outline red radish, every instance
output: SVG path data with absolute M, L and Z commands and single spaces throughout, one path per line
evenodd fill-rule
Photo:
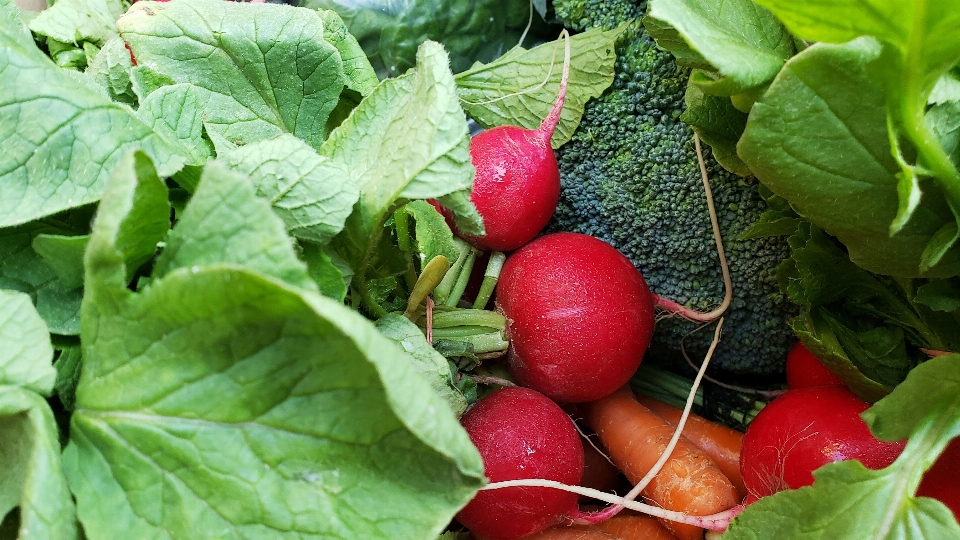
M 554 213 L 559 199 L 560 184 L 558 164 L 550 141 L 558 124 L 565 99 L 568 81 L 570 49 L 569 36 L 564 32 L 565 50 L 564 65 L 557 97 L 550 112 L 537 129 L 531 130 L 516 126 L 499 126 L 483 131 L 472 138 L 470 144 L 471 159 L 476 171 L 470 199 L 483 219 L 485 235 L 479 237 L 457 233 L 480 250 L 512 251 L 525 244 L 544 228 Z M 448 211 L 444 212 L 451 227 L 457 231 Z
M 960 439 L 955 439 L 949 443 L 944 451 L 925 474 L 915 495 L 934 498 L 945 504 L 953 513 L 956 518 L 960 521 Z
M 801 342 L 797 342 L 789 352 L 786 363 L 786 375 L 788 388 L 793 389 L 820 386 L 845 386 L 844 382 L 820 362 Z
M 559 402 L 587 402 L 606 396 L 627 383 L 638 367 L 651 339 L 655 318 L 653 298 L 643 278 L 631 262 L 610 245 L 593 237 L 576 233 L 557 233 L 539 237 L 508 257 L 500 276 L 496 301 L 497 308 L 507 319 L 507 333 L 511 342 L 508 359 L 511 371 L 522 385 L 532 388 Z
M 890 465 L 903 450 L 903 442 L 887 442 L 876 439 L 859 415 L 871 406 L 843 387 L 822 386 L 790 390 L 764 407 L 750 425 L 744 437 L 741 455 L 741 472 L 749 495 L 748 501 L 775 493 L 784 489 L 794 489 L 813 484 L 812 472 L 827 463 L 857 458 L 867 468 L 876 470 Z
M 584 457 L 579 435 L 570 418 L 553 402 L 541 394 L 526 388 L 513 387 L 499 390 L 480 401 L 461 418 L 461 422 L 483 458 L 485 474 L 491 482 L 522 479 L 546 479 L 574 485 L 581 481 L 584 465 Z M 502 489 L 482 491 L 456 516 L 458 521 L 475 533 L 498 540 L 517 538 L 538 532 L 557 524 L 566 516 L 577 512 L 577 494 L 544 487 L 511 487 Z

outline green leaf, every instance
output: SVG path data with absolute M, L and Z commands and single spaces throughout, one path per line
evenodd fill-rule
M 933 280 L 919 287 L 915 299 L 916 302 L 927 306 L 936 311 L 951 312 L 960 312 L 960 278 L 953 278 L 951 279 Z
M 452 233 L 443 216 L 430 204 L 424 201 L 413 201 L 404 206 L 404 211 L 415 219 L 415 234 L 417 245 L 417 250 L 421 256 L 421 260 L 425 263 L 440 255 L 445 256 L 451 265 L 459 258 L 459 252 Z
M 652 0 L 645 24 L 660 46 L 675 54 L 681 60 L 690 55 L 683 49 L 692 48 L 726 81 L 727 90 L 722 95 L 730 95 L 763 85 L 773 79 L 783 65 L 795 52 L 792 37 L 770 12 L 758 6 L 751 0 L 731 0 L 720 2 L 705 0 Z M 672 33 L 663 31 L 664 25 L 671 28 L 686 41 L 686 46 L 677 43 Z M 657 20 L 657 24 L 648 24 L 650 19 Z
M 449 362 L 429 344 L 420 328 L 401 314 L 397 313 L 391 313 L 377 320 L 376 325 L 381 334 L 397 343 L 409 356 L 408 360 L 415 371 L 421 375 L 432 389 L 447 403 L 457 417 L 461 416 L 467 408 L 467 401 L 464 396 L 454 385 Z
M 268 202 L 258 197 L 249 179 L 228 169 L 214 160 L 205 167 L 199 187 L 179 219 L 178 225 L 167 238 L 166 247 L 155 264 L 154 277 L 161 277 L 179 268 L 190 268 L 219 263 L 237 264 L 283 281 L 293 286 L 316 291 L 316 286 L 308 277 L 306 267 L 296 256 L 291 238 L 286 234 L 284 224 L 272 211 Z
M 29 25 L 30 30 L 37 34 L 54 39 L 61 42 L 79 44 L 85 42 L 91 42 L 98 45 L 102 45 L 109 39 L 117 35 L 117 31 L 114 24 L 116 17 L 111 13 L 106 0 L 60 0 L 42 12 Z
M 912 218 L 903 229 L 891 238 L 889 228 L 898 211 L 897 177 L 900 167 L 891 154 L 885 110 L 885 95 L 882 83 L 871 75 L 868 66 L 879 58 L 879 48 L 873 40 L 863 38 L 844 45 L 817 44 L 803 51 L 787 63 L 761 99 L 754 105 L 738 147 L 738 154 L 762 182 L 775 193 L 787 200 L 796 212 L 841 240 L 856 264 L 872 272 L 908 277 L 938 277 L 955 275 L 960 269 L 960 248 L 955 246 L 942 256 L 939 263 L 925 272 L 920 269 L 923 250 L 940 228 L 955 219 L 943 198 L 926 197 L 921 200 Z
M 109 96 L 112 100 L 124 103 L 132 106 L 137 103 L 137 96 L 132 88 L 131 77 L 131 70 L 133 66 L 129 51 L 125 47 L 124 43 L 119 36 L 114 36 L 105 42 L 103 46 L 88 67 L 85 74 L 91 77 L 102 87 L 106 89 Z
M 371 257 L 381 244 L 383 225 L 395 209 L 410 200 L 435 198 L 456 203 L 455 213 L 479 223 L 481 219 L 467 198 L 475 170 L 471 164 L 466 121 L 457 99 L 453 77 L 449 70 L 446 54 L 438 44 L 429 41 L 420 48 L 417 68 L 401 77 L 384 81 L 364 100 L 344 123 L 334 131 L 320 150 L 350 173 L 350 180 L 360 187 L 360 199 L 343 232 L 335 239 L 336 249 L 357 271 L 362 280 L 373 263 Z M 467 229 L 475 233 L 478 227 Z M 407 267 L 403 261 L 400 271 Z
M 0 167 L 0 227 L 7 227 L 99 200 L 107 177 L 120 158 L 135 146 L 141 148 L 156 162 L 161 175 L 168 176 L 179 170 L 183 163 L 167 144 L 138 119 L 130 109 L 98 95 L 54 65 L 30 40 L 23 40 L 21 29 L 0 19 L 0 46 L 5 52 L 0 59 L 0 140 L 4 141 L 4 160 Z
M 24 293 L 0 289 L 0 341 L 3 345 L 0 349 L 0 385 L 15 385 L 47 396 L 53 388 L 56 375 L 52 365 L 53 352 L 48 329 L 31 302 L 30 297 Z M 0 514 L 6 514 L 0 507 Z
M 736 146 L 746 125 L 747 115 L 735 108 L 729 98 L 705 94 L 697 85 L 689 84 L 684 97 L 686 109 L 681 115 L 681 120 L 692 126 L 699 137 L 710 146 L 714 157 L 725 169 L 741 176 L 751 176 L 750 168 L 737 156 Z
M 94 226 L 114 232 L 115 236 L 109 239 L 100 239 L 100 243 L 109 242 L 111 249 L 96 246 L 97 238 L 91 235 L 85 255 L 85 280 L 100 279 L 125 287 L 139 267 L 155 256 L 159 242 L 163 240 L 169 229 L 170 210 L 167 186 L 158 176 L 148 156 L 139 150 L 126 155 L 117 166 L 103 195 Z
M 63 348 L 60 355 L 54 363 L 54 367 L 57 372 L 54 390 L 66 410 L 71 412 L 75 409 L 76 401 L 76 389 L 80 376 L 82 368 L 82 352 L 79 345 Z
M 178 82 L 194 84 L 205 107 L 203 116 L 209 127 L 239 146 L 285 133 L 292 133 L 317 148 L 326 136 L 325 121 L 337 102 L 345 82 L 343 66 L 336 48 L 323 38 L 323 23 L 315 11 L 278 5 L 225 2 L 217 0 L 196 0 L 187 2 L 137 2 L 117 23 L 120 34 L 133 51 L 138 61 Z
M 379 82 L 377 75 L 356 38 L 350 34 L 343 20 L 335 11 L 322 9 L 317 12 L 323 22 L 324 38 L 337 49 L 343 63 L 344 72 L 346 79 L 346 87 L 358 92 L 362 97 L 370 94 Z
M 457 90 L 464 110 L 483 127 L 488 128 L 500 125 L 514 125 L 536 130 L 552 108 L 562 73 L 564 46 L 560 40 L 545 43 L 529 50 L 515 47 L 499 58 L 487 64 L 477 64 L 456 76 Z M 557 148 L 569 140 L 579 123 L 588 100 L 601 94 L 613 81 L 615 59 L 614 43 L 623 31 L 623 27 L 613 30 L 592 29 L 570 37 L 571 59 L 567 94 L 560 121 L 551 141 L 553 147 Z
M 150 93 L 164 86 L 176 84 L 176 82 L 170 77 L 157 71 L 146 65 L 138 64 L 130 69 L 131 88 L 140 101 L 144 100 Z M 132 54 L 124 48 L 128 56 Z M 215 133 L 210 133 L 211 138 Z
M 949 509 L 934 499 L 913 497 L 924 474 L 950 440 L 960 433 L 960 355 L 953 354 L 931 360 L 917 367 L 900 386 L 862 415 L 875 435 L 883 440 L 894 441 L 909 437 L 906 448 L 894 463 L 885 469 L 873 471 L 853 460 L 829 464 L 814 472 L 815 481 L 812 486 L 781 492 L 752 504 L 736 518 L 723 536 L 725 540 L 755 540 L 759 538 L 798 539 L 828 538 L 832 540 L 887 540 L 960 538 L 960 526 Z
M 295 237 L 322 244 L 327 243 L 343 229 L 345 220 L 350 214 L 359 196 L 359 191 L 350 173 L 339 164 L 319 155 L 301 140 L 289 135 L 282 135 L 278 137 L 220 153 L 218 159 L 234 170 L 249 176 L 259 196 L 268 199 L 279 217 L 283 220 L 289 232 Z
M 340 268 L 336 265 L 331 257 L 319 245 L 307 242 L 301 244 L 302 257 L 307 266 L 307 270 L 310 277 L 317 286 L 321 294 L 342 302 L 346 296 L 349 284 Z
M 76 288 L 82 286 L 84 274 L 83 263 L 84 252 L 90 236 L 69 236 L 45 234 L 41 233 L 34 238 L 32 244 L 33 249 L 56 274 L 62 284 L 68 288 Z
M 408 356 L 352 309 L 249 268 L 258 261 L 231 259 L 182 261 L 191 265 L 155 275 L 149 287 L 135 294 L 111 277 L 124 270 L 115 244 L 124 216 L 104 218 L 105 204 L 94 225 L 87 261 L 101 270 L 88 270 L 83 315 L 84 360 L 64 466 L 78 505 L 78 515 L 90 538 L 332 538 L 431 538 L 439 533 L 482 483 L 482 461 L 454 416 L 409 364 Z M 260 220 L 211 219 L 206 223 L 187 223 L 186 215 L 175 230 L 183 247 L 213 239 L 234 247 L 250 237 Z M 187 210 L 199 212 L 221 185 L 234 184 L 251 209 L 256 202 L 269 213 L 268 205 L 255 197 L 251 186 L 212 162 Z M 262 235 L 284 234 L 278 218 Z
M 900 199 L 899 213 L 891 223 L 891 234 L 899 233 L 910 221 L 923 191 L 917 179 L 918 174 L 928 174 L 936 179 L 935 184 L 925 188 L 939 190 L 954 207 L 960 207 L 960 173 L 937 142 L 923 116 L 930 95 L 938 80 L 960 60 L 960 0 L 884 2 L 880 0 L 818 0 L 802 3 L 779 0 L 759 0 L 776 14 L 795 35 L 808 40 L 840 43 L 862 36 L 874 37 L 883 44 L 882 61 L 877 64 L 874 79 L 886 87 L 886 110 L 891 140 L 903 139 L 902 144 L 912 144 L 913 148 L 892 148 L 901 170 Z M 910 163 L 915 149 L 917 165 Z
M 19 505 L 20 539 L 35 538 L 47 540 L 76 540 L 78 536 L 73 503 L 62 471 L 57 426 L 49 406 L 38 394 L 16 387 L 0 385 L 0 515 L 4 516 L 14 507 Z
M 200 92 L 197 87 L 187 84 L 175 84 L 168 86 L 164 86 L 150 93 L 143 99 L 137 112 L 138 117 L 168 142 L 184 159 L 187 165 L 201 165 L 213 156 L 213 145 L 203 137 L 203 105 Z
M 0 229 L 0 288 L 17 290 L 29 294 L 50 331 L 57 334 L 70 335 L 78 335 L 80 331 L 79 314 L 82 290 L 62 283 L 55 272 L 32 247 L 33 240 L 41 234 L 63 235 L 76 234 L 70 227 L 36 222 L 32 222 L 18 227 Z

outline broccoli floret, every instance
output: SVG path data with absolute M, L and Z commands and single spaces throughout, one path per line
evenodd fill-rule
M 555 9 L 560 21 L 576 29 L 598 26 L 610 28 L 632 21 L 618 47 L 615 82 L 602 96 L 589 102 L 574 138 L 558 151 L 562 190 L 559 206 L 549 229 L 582 232 L 608 241 L 635 262 L 654 293 L 701 311 L 717 307 L 723 298 L 722 277 L 714 242 L 691 129 L 679 119 L 689 71 L 678 67 L 669 53 L 659 50 L 638 21 L 646 9 L 643 2 L 584 0 L 556 0 Z M 766 376 L 782 373 L 787 352 L 795 339 L 786 321 L 797 312 L 777 287 L 776 268 L 790 253 L 785 237 L 740 240 L 741 234 L 757 221 L 766 208 L 755 179 L 744 179 L 726 171 L 713 160 L 707 147 L 703 148 L 734 286 L 734 300 L 726 315 L 723 336 L 711 365 L 730 374 Z M 693 323 L 673 318 L 659 321 L 648 357 L 682 363 L 679 340 L 697 327 Z M 713 336 L 710 329 L 689 336 L 684 343 L 693 360 L 700 362 Z

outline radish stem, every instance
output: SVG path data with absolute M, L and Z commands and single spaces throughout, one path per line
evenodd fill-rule
M 485 271 L 483 281 L 479 292 L 473 304 L 473 309 L 482 309 L 487 305 L 499 279 L 506 257 L 504 253 L 497 251 L 493 251 L 490 255 Z
M 460 300 L 468 284 L 477 255 L 479 251 L 471 247 L 464 261 L 450 294 L 441 304 L 448 307 L 456 307 Z

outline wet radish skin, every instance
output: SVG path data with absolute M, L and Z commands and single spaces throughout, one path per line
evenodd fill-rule
M 786 375 L 788 388 L 793 389 L 820 386 L 845 386 L 843 380 L 833 373 L 800 342 L 797 342 L 789 352 L 786 363 Z
M 576 486 L 581 480 L 584 468 L 584 457 L 579 435 L 569 417 L 550 399 L 530 389 L 516 387 L 498 390 L 480 401 L 461 418 L 461 422 L 483 459 L 486 477 L 492 482 L 521 479 L 549 479 Z M 514 539 L 541 531 L 560 522 L 563 517 L 577 510 L 577 495 L 566 491 L 539 487 L 512 487 L 479 492 L 470 503 L 457 514 L 456 519 L 474 533 L 498 540 Z
M 747 429 L 741 454 L 741 473 L 751 500 L 773 494 L 784 489 L 794 489 L 813 484 L 813 471 L 828 463 L 856 458 L 867 468 L 876 470 L 890 465 L 902 452 L 904 444 L 900 442 L 887 442 L 876 439 L 860 416 L 870 405 L 845 388 L 836 386 L 822 386 L 790 390 L 763 408 Z
M 561 403 L 587 402 L 609 395 L 628 381 L 638 367 L 651 339 L 655 316 L 652 296 L 643 278 L 630 261 L 607 243 L 586 235 L 575 233 L 554 233 L 537 238 L 508 257 L 498 283 L 496 306 L 507 317 L 507 332 L 511 342 L 508 359 L 511 371 L 521 384 L 534 389 Z
M 524 245 L 544 228 L 552 216 L 558 204 L 560 188 L 558 165 L 547 135 L 540 130 L 530 130 L 515 126 L 500 126 L 479 133 L 471 139 L 470 148 L 472 163 L 477 171 L 470 197 L 484 221 L 485 235 L 481 237 L 460 235 L 481 250 L 511 251 Z

